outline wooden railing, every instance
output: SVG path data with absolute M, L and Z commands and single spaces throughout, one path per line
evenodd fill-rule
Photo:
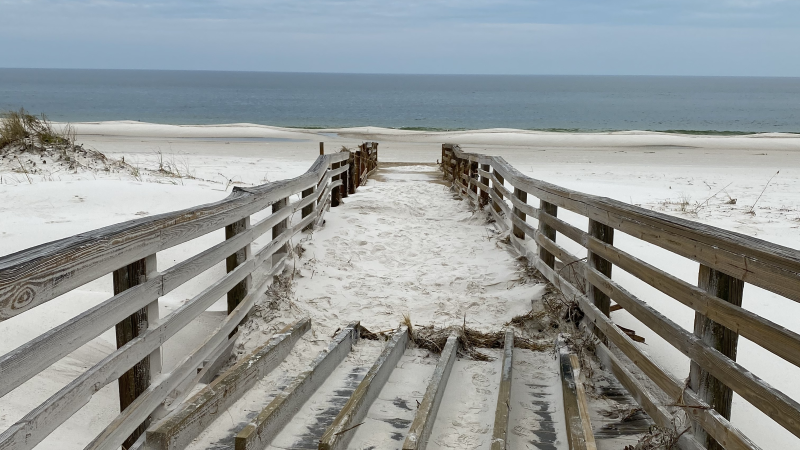
M 652 211 L 613 200 L 573 191 L 523 175 L 502 158 L 463 152 L 458 145 L 445 144 L 442 148 L 442 169 L 456 190 L 479 206 L 492 205 L 488 209 L 500 226 L 510 231 L 510 240 L 514 247 L 570 300 L 576 301 L 599 340 L 596 353 L 659 426 L 671 427 L 673 404 L 681 405 L 694 421 L 694 437 L 688 445 L 703 448 L 754 449 L 758 447 L 729 422 L 733 391 L 796 436 L 800 437 L 800 404 L 735 362 L 738 334 L 795 365 L 800 365 L 800 335 L 741 307 L 744 284 L 749 283 L 794 301 L 800 301 L 800 251 L 747 236 Z M 688 385 L 663 369 L 609 318 L 611 299 L 692 361 Z M 614 246 L 615 229 L 701 264 L 698 287 L 686 282 Z M 610 275 L 615 265 L 696 312 L 694 330 L 684 329 L 620 285 Z M 588 230 L 582 230 L 558 218 L 559 207 L 589 218 Z M 556 232 L 586 248 L 588 258 L 577 258 L 556 242 Z M 647 384 L 635 377 L 611 348 L 616 347 L 651 381 Z M 576 270 L 577 276 L 567 276 L 556 269 L 562 264 Z M 539 220 L 535 228 L 525 220 L 528 216 Z M 529 194 L 538 200 L 538 207 L 529 204 Z M 671 404 L 663 403 L 664 398 L 672 399 Z
M 168 396 L 186 392 L 200 380 L 214 375 L 208 371 L 229 355 L 238 327 L 286 264 L 289 239 L 300 231 L 321 223 L 325 209 L 356 189 L 377 166 L 377 143 L 366 143 L 357 151 L 320 155 L 307 172 L 296 178 L 248 188 L 235 188 L 229 197 L 218 202 L 114 225 L 34 247 L 0 258 L 0 322 L 18 315 L 113 272 L 114 296 L 0 357 L 0 398 L 53 364 L 110 329 L 116 328 L 118 349 L 79 376 L 0 435 L 0 449 L 31 449 L 90 401 L 93 394 L 119 378 L 121 412 L 87 449 L 130 448 L 150 423 L 153 414 Z M 161 373 L 160 347 L 223 296 L 228 300 L 228 314 L 208 338 L 168 373 Z M 165 317 L 158 317 L 158 299 L 224 260 L 228 273 Z M 156 253 L 223 228 L 227 239 L 159 273 L 156 264 Z M 250 243 L 271 230 L 271 241 L 253 254 Z M 254 224 L 249 217 L 271 206 L 271 214 Z M 300 210 L 303 220 L 291 225 L 291 217 Z M 303 194 L 298 200 L 290 202 L 291 195 Z

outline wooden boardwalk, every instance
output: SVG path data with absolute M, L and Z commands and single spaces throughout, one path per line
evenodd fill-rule
M 293 179 L 235 191 L 224 201 L 107 227 L 0 257 L 0 320 L 7 320 L 111 273 L 115 295 L 0 357 L 0 400 L 58 361 L 87 346 L 100 334 L 115 329 L 118 347 L 0 434 L 0 449 L 33 449 L 100 391 L 117 380 L 121 411 L 86 448 L 229 448 L 242 449 L 347 448 L 466 448 L 611 449 L 630 444 L 653 429 L 681 431 L 674 436 L 680 448 L 759 449 L 730 422 L 733 392 L 800 438 L 800 404 L 736 362 L 738 335 L 795 365 L 800 365 L 800 335 L 742 307 L 746 283 L 770 291 L 786 301 L 800 301 L 800 251 L 603 198 L 572 191 L 525 176 L 501 158 L 464 152 L 456 145 L 443 145 L 441 165 L 389 165 L 378 171 L 377 143 L 365 143 L 355 152 L 322 153 L 306 174 Z M 279 321 L 288 326 L 222 372 L 237 340 L 251 331 L 246 322 L 296 252 L 295 235 L 320 248 L 329 264 L 292 270 L 311 271 L 296 293 L 307 301 L 312 318 L 286 316 Z M 526 313 L 545 287 L 518 286 L 502 278 L 519 256 L 547 280 L 570 314 L 556 354 L 516 348 L 514 331 L 506 325 L 523 303 L 511 295 L 521 289 L 529 300 L 518 313 Z M 659 366 L 643 348 L 636 332 L 615 326 L 610 311 L 623 309 L 689 358 L 688 384 Z M 695 286 L 614 246 L 615 230 L 699 263 L 698 282 Z M 697 312 L 693 330 L 682 328 L 628 290 L 611 274 L 615 266 Z M 220 298 L 227 298 L 228 314 L 178 361 L 162 368 L 162 345 L 181 331 L 197 325 L 204 312 Z M 408 306 L 442 326 L 465 324 L 433 352 L 416 348 L 412 332 L 396 322 Z M 159 317 L 158 299 L 224 260 L 227 273 L 165 317 Z M 163 271 L 157 267 L 156 253 L 224 228 L 226 239 Z M 505 336 L 490 362 L 459 358 L 470 352 L 464 337 L 468 320 Z M 589 219 L 585 230 L 558 218 L 562 208 Z M 566 238 L 586 249 L 588 258 L 578 258 L 561 245 Z M 373 340 L 360 321 L 378 324 L 386 340 Z M 591 355 L 576 355 L 575 339 L 588 339 Z M 383 221 L 384 228 L 364 226 L 367 220 Z M 266 245 L 254 245 L 262 235 L 270 237 Z M 487 266 L 506 264 L 502 270 L 486 271 Z

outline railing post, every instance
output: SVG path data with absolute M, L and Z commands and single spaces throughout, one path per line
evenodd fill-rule
M 331 207 L 338 207 L 340 203 L 341 191 L 340 187 L 332 188 L 331 195 Z M 331 169 L 338 169 L 342 165 L 338 162 L 336 162 L 331 164 Z M 340 175 L 336 175 L 331 178 L 331 182 L 339 181 Z
M 493 174 L 496 179 L 501 186 L 504 182 L 504 177 L 501 175 L 493 168 Z M 497 186 L 495 186 L 493 181 L 493 186 L 492 188 L 494 192 L 501 201 L 504 197 L 502 193 Z M 500 214 L 502 211 L 501 206 L 497 202 L 493 201 L 493 207 L 496 213 Z
M 155 352 L 136 364 L 118 379 L 118 387 L 120 402 L 120 410 L 124 411 L 137 397 L 146 391 L 150 384 L 152 371 L 151 360 L 156 352 Z M 146 282 L 148 274 L 156 272 L 156 258 L 154 254 L 146 258 L 134 262 L 113 272 L 113 289 L 115 295 L 135 286 Z M 115 326 L 117 349 L 135 338 L 149 326 L 149 311 L 153 309 L 152 302 Z M 150 425 L 152 419 L 148 417 L 124 442 L 122 448 L 128 450 Z M 160 371 L 160 349 L 158 355 L 159 360 L 154 364 Z
M 456 166 L 457 165 L 453 164 L 454 160 L 454 154 L 452 147 L 446 151 L 447 164 L 446 169 L 447 167 L 447 173 L 452 182 L 455 183 L 455 178 Z
M 468 166 L 469 164 L 468 172 L 468 176 L 470 180 L 474 179 L 477 180 L 477 176 L 478 162 L 473 162 L 468 160 Z M 476 184 L 470 182 L 467 187 L 470 189 L 477 195 L 478 191 L 478 188 Z
M 354 175 L 355 171 L 354 168 L 355 156 L 353 152 L 349 152 L 349 154 L 347 162 L 349 166 L 346 177 L 347 183 L 346 182 L 347 189 L 346 194 L 355 194 L 355 188 Z
M 308 205 L 303 207 L 301 213 L 303 219 L 314 213 L 316 209 L 316 202 L 312 202 L 312 203 Z M 302 198 L 306 198 L 313 195 L 316 191 L 316 185 L 302 191 Z M 309 230 L 313 227 L 313 221 L 303 229 L 304 231 Z
M 703 400 L 721 415 L 727 419 L 731 418 L 732 390 L 703 369 L 695 362 L 691 360 L 689 386 Z M 724 300 L 737 306 L 742 306 L 744 282 L 738 279 L 701 264 L 699 269 L 698 286 L 709 294 Z M 694 326 L 694 334 L 704 342 L 732 360 L 736 361 L 738 342 L 738 333 L 710 320 L 705 316 L 696 312 Z M 696 438 L 710 450 L 721 450 L 723 447 L 707 434 L 699 424 L 695 423 L 694 430 Z
M 446 145 L 448 144 L 442 144 L 441 159 L 442 168 L 443 174 L 446 179 L 447 170 L 447 166 L 445 165 Z
M 273 226 L 272 231 L 272 239 L 275 239 L 288 229 L 289 223 L 289 219 L 287 218 Z M 272 268 L 288 253 L 288 243 L 280 247 L 272 256 Z M 272 210 L 273 214 L 276 213 L 288 205 L 288 198 L 283 198 L 272 204 Z
M 606 316 L 610 316 L 610 298 L 602 291 L 586 280 L 586 290 L 589 301 L 593 303 Z M 591 219 L 589 219 L 588 231 L 589 235 L 609 245 L 613 245 L 614 232 L 614 228 Z M 595 269 L 610 279 L 613 267 L 611 262 L 588 250 L 587 259 L 588 266 Z M 594 330 L 595 335 L 607 344 L 606 338 L 596 327 Z
M 489 194 L 488 190 L 482 190 L 479 199 L 479 206 L 483 206 L 488 205 L 489 201 Z M 488 187 L 489 185 L 489 178 L 481 174 L 480 179 L 481 183 Z M 489 173 L 490 167 L 488 164 L 482 164 L 480 167 L 482 171 Z
M 521 240 L 525 240 L 525 231 L 518 227 L 512 221 L 512 227 L 514 236 Z M 523 191 L 515 186 L 514 191 L 514 196 L 521 201 L 525 203 L 527 202 L 527 192 Z M 523 221 L 526 221 L 526 214 L 515 206 L 513 208 L 513 214 L 519 218 Z
M 359 150 L 355 151 L 354 160 L 355 171 L 354 175 L 355 185 L 356 189 L 361 186 L 361 179 L 360 181 L 362 158 L 361 145 L 359 145 Z
M 540 218 L 538 228 L 538 230 L 543 236 L 548 238 L 555 243 L 556 239 L 556 230 L 546 223 Z M 541 246 L 539 246 L 539 257 L 549 268 L 554 268 L 555 264 L 555 256 Z M 548 214 L 555 217 L 557 216 L 557 206 L 541 199 L 540 206 L 540 214 Z
M 321 156 L 324 155 L 324 142 L 319 142 L 319 151 Z
M 227 311 L 229 315 L 246 296 L 251 286 L 251 276 L 249 275 L 232 288 L 227 294 Z M 248 244 L 226 258 L 226 269 L 228 273 L 232 272 L 237 267 L 245 262 L 251 255 L 251 245 Z M 247 231 L 250 227 L 250 217 L 248 216 L 225 227 L 225 236 L 226 240 L 231 239 L 237 235 Z M 236 328 L 230 334 L 231 337 L 237 332 Z

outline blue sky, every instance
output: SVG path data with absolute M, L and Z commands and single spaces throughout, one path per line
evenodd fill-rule
M 393 1 L 365 0 L 265 0 L 145 1 L 91 0 L 63 1 L 50 0 L 0 1 L 0 67 L 113 68 L 395 73 L 600 74 L 800 76 L 800 0 L 531 0 L 462 0 Z

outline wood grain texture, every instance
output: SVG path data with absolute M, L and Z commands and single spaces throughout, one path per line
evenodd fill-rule
M 154 303 L 158 297 L 170 291 L 224 259 L 246 247 L 256 238 L 276 224 L 284 221 L 295 211 L 314 203 L 316 194 L 293 203 L 250 227 L 248 215 L 269 205 L 278 194 L 290 195 L 310 186 L 315 186 L 326 174 L 324 164 L 330 157 L 318 159 L 307 174 L 294 179 L 246 189 L 236 189 L 232 208 L 230 198 L 213 206 L 227 206 L 209 214 L 196 216 L 187 221 L 178 221 L 154 231 L 155 239 L 148 241 L 152 248 L 169 247 L 217 228 L 229 226 L 228 239 L 160 273 L 150 270 L 149 279 L 124 291 L 0 358 L 0 373 L 4 381 L 0 389 L 3 395 L 59 359 L 134 313 Z M 0 435 L 0 448 L 30 448 L 39 442 L 61 423 L 88 402 L 94 392 L 111 382 L 160 347 L 161 343 L 184 327 L 220 297 L 254 273 L 261 275 L 264 269 L 272 273 L 283 269 L 285 261 L 282 257 L 273 268 L 262 269 L 261 263 L 278 251 L 299 228 L 287 230 L 252 257 L 245 251 L 246 260 L 233 268 L 231 272 L 152 327 L 136 326 L 141 333 L 124 343 L 118 350 L 90 369 Z M 168 379 L 172 390 L 191 377 L 194 368 L 187 368 L 187 373 L 177 379 L 173 372 L 158 380 Z M 124 423 L 124 428 L 133 430 L 130 420 L 146 419 L 152 409 L 146 413 L 127 411 L 138 399 L 121 414 L 133 418 Z M 2 263 L 20 263 L 29 252 L 21 252 L 2 259 Z M 91 279 L 98 270 L 108 270 L 95 268 L 93 273 L 81 273 L 82 279 Z M 203 348 L 204 352 L 216 351 L 223 341 L 211 348 Z M 146 392 L 163 391 L 166 387 L 152 387 Z M 117 280 L 118 288 L 124 284 L 120 277 L 123 273 L 119 270 Z M 53 293 L 52 289 L 39 296 L 40 301 Z M 205 221 L 199 226 L 194 220 L 199 217 Z M 252 303 L 254 296 L 248 294 L 245 298 Z M 65 249 L 56 245 L 55 254 Z M 263 287 L 267 281 L 260 279 L 258 284 Z M 134 224 L 153 222 L 152 218 Z M 111 231 L 120 232 L 122 224 Z M 247 314 L 237 307 L 237 314 Z M 95 246 L 92 251 L 104 250 Z M 153 403 L 151 398 L 142 401 Z
M 689 382 L 690 386 L 704 402 L 708 404 L 723 417 L 730 420 L 733 395 L 733 391 L 705 370 L 697 363 L 691 362 Z M 713 321 L 703 314 L 695 313 L 694 334 L 704 342 L 732 360 L 736 360 L 738 345 L 738 334 L 734 331 Z M 741 307 L 744 285 L 742 281 L 703 265 L 699 266 L 698 287 L 712 296 L 717 297 L 726 302 Z M 698 426 L 695 433 L 700 441 L 710 450 L 723 450 L 722 446 Z
M 488 159 L 494 171 L 498 172 L 515 186 L 547 202 L 570 210 L 701 263 L 727 274 L 800 302 L 800 251 L 761 240 L 756 238 L 652 211 L 607 198 L 594 196 L 571 190 L 525 176 L 502 158 L 463 153 L 456 144 L 453 149 L 454 156 L 461 158 Z
M 222 414 L 263 377 L 277 367 L 285 358 L 294 345 L 310 328 L 310 320 L 306 318 L 294 323 L 272 336 L 270 340 L 240 360 L 232 367 L 180 406 L 168 417 L 156 424 L 155 429 L 148 431 L 146 436 L 147 448 L 151 450 L 175 450 L 184 448 L 221 414 Z
M 125 314 L 130 315 L 157 299 L 159 295 L 164 295 L 218 263 L 239 248 L 251 242 L 275 224 L 288 218 L 292 211 L 302 207 L 306 203 L 313 202 L 313 197 L 296 202 L 284 209 L 263 219 L 250 229 L 185 260 L 170 268 L 141 285 L 121 293 L 79 315 L 75 318 L 41 335 L 0 358 L 0 377 L 4 382 L 0 384 L 0 398 L 49 366 L 121 321 Z M 259 265 L 264 262 L 265 258 L 275 253 L 291 236 L 282 236 L 277 248 L 271 243 L 260 250 L 257 260 Z
M 342 409 L 320 439 L 318 450 L 341 450 L 346 449 L 355 432 L 347 432 L 363 420 L 373 402 L 378 396 L 403 354 L 409 342 L 409 335 L 407 327 L 403 326 L 392 335 L 379 357 L 359 384 Z
M 447 340 L 422 401 L 418 407 L 413 421 L 403 445 L 402 450 L 425 450 L 431 432 L 446 388 L 447 382 L 457 355 L 459 344 L 458 338 L 452 334 Z
M 150 359 L 148 354 L 118 378 L 118 386 L 120 411 L 124 411 L 131 403 L 149 387 L 151 378 Z M 148 267 L 148 262 L 154 265 L 156 260 L 153 256 L 132 263 L 113 272 L 113 291 L 116 295 L 135 286 L 146 282 L 148 273 L 156 271 L 156 267 Z M 119 349 L 135 338 L 149 326 L 148 313 L 148 308 L 145 306 L 115 325 L 117 349 Z M 129 449 L 150 424 L 151 419 L 149 416 L 122 444 L 123 450 Z
M 589 321 L 596 327 L 602 330 L 611 342 L 615 345 L 651 380 L 671 398 L 678 399 L 682 398 L 690 408 L 686 408 L 686 412 L 701 421 L 706 431 L 713 435 L 717 441 L 722 442 L 730 449 L 757 449 L 758 447 L 725 419 L 699 400 L 696 395 L 689 389 L 684 389 L 684 382 L 676 379 L 640 350 L 636 344 L 593 305 L 573 286 L 557 273 L 544 264 L 541 260 L 536 260 L 533 252 L 520 241 L 512 237 L 512 245 L 524 256 L 528 257 L 541 272 L 570 299 L 583 302 L 581 306 Z
M 526 214 L 522 210 L 515 206 L 514 205 L 512 212 L 513 216 L 520 220 L 514 220 L 513 223 L 512 231 L 517 238 L 522 239 L 526 238 L 525 237 L 526 232 L 516 224 L 522 222 L 526 222 Z M 518 203 L 527 203 L 527 193 L 521 189 L 515 188 L 514 193 L 512 198 L 518 200 L 516 203 L 512 201 L 515 205 Z
M 681 398 L 691 407 L 685 408 L 687 413 L 697 419 L 712 436 L 728 448 L 740 450 L 747 449 L 757 449 L 758 447 L 737 429 L 731 425 L 729 421 L 703 403 L 691 389 L 684 389 L 683 383 L 668 374 L 639 350 L 635 343 L 612 323 L 596 306 L 588 307 L 589 301 L 583 296 L 585 304 L 581 307 L 589 310 L 588 317 L 593 322 L 600 322 L 615 344 L 662 389 L 672 398 Z M 582 294 L 546 265 L 520 240 L 512 235 L 511 243 L 522 255 L 526 257 L 570 298 L 582 297 Z M 541 214 L 540 220 L 546 222 L 559 232 L 585 247 L 590 239 L 601 242 L 586 233 L 553 216 Z M 559 254 L 559 259 L 578 261 L 577 259 L 552 241 L 537 233 L 533 235 L 538 243 Z M 495 212 L 495 219 L 501 226 L 505 224 Z M 586 270 L 584 263 L 577 261 L 581 270 Z M 696 446 L 697 442 L 693 440 L 691 446 Z M 493 200 L 499 200 L 495 193 Z M 604 276 L 595 271 L 600 277 Z M 498 206 L 498 210 L 504 209 Z
M 556 230 L 548 224 L 548 222 L 544 220 L 539 220 L 539 233 L 551 241 L 555 242 L 556 238 Z M 540 218 L 547 215 L 555 217 L 557 216 L 557 205 L 546 202 L 543 199 L 540 203 Z M 544 248 L 540 247 L 539 252 L 539 258 L 549 267 L 553 268 L 555 263 L 555 256 L 550 252 Z
M 343 156 L 335 154 L 319 158 L 305 174 L 295 178 L 250 188 L 235 188 L 229 197 L 220 201 L 183 210 L 117 224 L 37 246 L 0 258 L 0 320 L 5 320 L 124 266 L 164 249 L 177 245 L 228 225 L 261 210 L 272 202 L 313 186 L 325 172 L 329 162 Z
M 508 446 L 507 438 L 510 412 L 511 406 L 511 391 L 513 360 L 514 340 L 514 333 L 513 329 L 505 330 L 503 356 L 501 370 L 500 383 L 498 393 L 498 399 L 496 405 L 491 444 L 491 450 L 511 450 Z
M 577 388 L 569 353 L 564 340 L 563 336 L 559 336 L 558 344 L 559 372 L 561 382 L 565 424 L 566 428 L 568 445 L 569 450 L 589 450 L 587 439 L 584 433 L 578 400 Z
M 598 343 L 596 347 L 597 356 L 609 367 L 615 376 L 647 414 L 658 425 L 662 427 L 669 428 L 673 428 L 673 414 L 668 411 L 664 406 L 618 359 L 603 343 Z M 706 450 L 693 436 L 687 434 L 683 434 L 678 443 L 679 448 L 695 450 Z M 746 448 L 758 448 L 756 447 L 743 447 Z
M 570 210 L 713 268 L 727 274 L 800 302 L 800 251 L 761 240 L 756 238 L 652 211 L 610 199 L 581 193 L 528 177 L 522 174 L 500 157 L 492 157 L 492 167 L 514 185 L 545 201 Z
M 251 272 L 253 265 L 251 260 L 239 266 L 232 272 L 185 303 L 161 321 L 157 327 L 149 328 L 86 371 L 24 417 L 0 436 L 0 449 L 13 448 L 31 448 L 47 436 L 64 421 L 76 412 L 91 399 L 92 395 L 108 384 L 114 381 L 189 323 L 226 294 L 234 286 Z M 137 402 L 142 393 L 124 410 L 123 415 Z M 140 424 L 149 414 L 150 410 L 147 415 L 141 416 Z M 136 429 L 137 423 L 128 433 Z
M 353 345 L 359 338 L 358 330 L 359 322 L 353 322 L 338 333 L 326 349 L 321 352 L 309 366 L 309 369 L 301 373 L 262 410 L 255 419 L 240 430 L 235 437 L 234 442 L 236 450 L 264 449 L 284 426 L 290 421 L 300 408 L 349 353 Z
M 622 269 L 690 308 L 714 321 L 734 331 L 775 354 L 800 367 L 800 335 L 741 307 L 709 294 L 703 290 L 663 271 L 621 250 L 590 237 L 586 247 L 610 261 Z
M 570 353 L 569 356 L 576 388 L 577 402 L 583 433 L 587 450 L 597 450 L 594 434 L 591 422 L 588 403 L 584 385 L 580 378 L 580 362 L 576 353 Z
M 226 341 L 230 332 L 249 312 L 253 307 L 257 298 L 264 294 L 270 282 L 266 282 L 260 286 L 254 289 L 237 307 L 232 313 L 228 315 L 203 343 L 179 363 L 173 371 L 167 374 L 151 385 L 147 392 L 142 395 L 124 412 L 115 418 L 110 425 L 87 446 L 85 450 L 102 450 L 116 447 L 134 426 L 161 404 L 164 400 L 178 385 L 184 378 L 190 374 L 222 343 Z
M 585 276 L 592 281 L 594 285 L 603 290 L 627 311 L 713 376 L 732 389 L 775 421 L 794 434 L 800 436 L 800 404 L 762 380 L 743 367 L 727 357 L 655 310 L 595 270 L 587 267 Z

